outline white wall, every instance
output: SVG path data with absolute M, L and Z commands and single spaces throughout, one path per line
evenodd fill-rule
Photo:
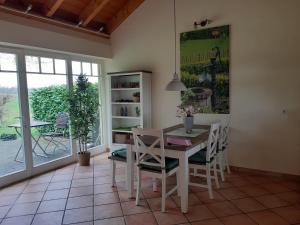
M 193 22 L 205 18 L 214 19 L 212 26 L 231 24 L 231 77 L 230 83 L 231 91 L 230 101 L 232 126 L 230 161 L 232 165 L 244 167 L 300 175 L 300 32 L 299 26 L 300 16 L 300 0 L 274 0 L 270 1 L 252 0 L 177 0 L 177 24 L 178 32 L 193 30 Z M 172 0 L 146 0 L 112 35 L 112 41 L 113 60 L 107 64 L 110 71 L 146 69 L 153 71 L 153 86 L 152 90 L 153 108 L 153 127 L 165 127 L 180 122 L 175 116 L 176 107 L 180 100 L 179 93 L 171 93 L 164 90 L 166 84 L 172 78 L 174 59 L 172 12 Z M 197 116 L 197 121 L 208 123 L 220 115 L 212 115 L 202 114 Z
M 111 57 L 111 48 L 109 40 L 88 34 L 84 34 L 77 31 L 73 31 L 69 29 L 63 28 L 48 24 L 31 20 L 21 17 L 14 16 L 4 13 L 0 13 L 0 42 L 34 47 L 46 49 L 56 50 L 64 52 L 72 53 L 91 56 L 109 58 Z

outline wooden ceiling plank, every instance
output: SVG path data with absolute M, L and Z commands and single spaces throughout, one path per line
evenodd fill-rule
M 52 3 L 52 7 L 51 5 L 48 11 L 47 10 L 46 16 L 49 17 L 53 16 L 55 12 L 56 12 L 63 2 L 65 0 L 55 0 L 53 4 Z
M 82 24 L 80 25 L 84 27 L 87 26 L 90 22 L 90 21 L 94 19 L 96 16 L 105 6 L 110 0 L 102 0 L 101 2 L 97 2 L 91 1 L 89 5 L 83 11 L 83 12 L 80 17 L 82 20 Z
M 128 0 L 124 6 L 115 14 L 108 23 L 107 26 L 107 30 L 110 35 L 121 23 L 125 21 L 128 16 L 136 9 L 145 1 L 143 0 Z

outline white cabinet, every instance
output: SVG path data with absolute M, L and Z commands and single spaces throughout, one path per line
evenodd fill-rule
M 134 72 L 126 72 L 108 73 L 109 83 L 109 93 L 108 97 L 109 109 L 108 115 L 109 125 L 109 139 L 110 147 L 113 148 L 127 143 L 132 137 L 132 128 L 138 127 L 145 128 L 151 128 L 151 72 L 141 71 L 136 71 Z

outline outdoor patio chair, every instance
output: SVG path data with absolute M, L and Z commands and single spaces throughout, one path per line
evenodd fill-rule
M 43 133 L 42 136 L 46 141 L 48 141 L 47 145 L 45 148 L 46 151 L 47 149 L 51 143 L 55 146 L 53 150 L 53 154 L 59 147 L 60 146 L 64 148 L 62 149 L 66 151 L 69 149 L 68 148 L 65 144 L 60 141 L 59 141 L 56 139 L 63 138 L 64 138 L 66 134 L 66 132 L 69 128 L 69 114 L 65 112 L 58 112 L 56 116 L 56 120 L 54 126 L 54 130 L 53 132 Z

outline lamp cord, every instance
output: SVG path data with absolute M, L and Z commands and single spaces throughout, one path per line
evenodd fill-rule
M 175 52 L 175 70 L 174 72 L 176 73 L 177 65 L 177 58 L 176 56 L 177 56 L 176 52 L 177 54 L 176 50 L 177 51 L 176 35 L 177 34 L 176 31 L 176 0 L 174 0 L 174 40 L 175 50 L 174 48 Z

